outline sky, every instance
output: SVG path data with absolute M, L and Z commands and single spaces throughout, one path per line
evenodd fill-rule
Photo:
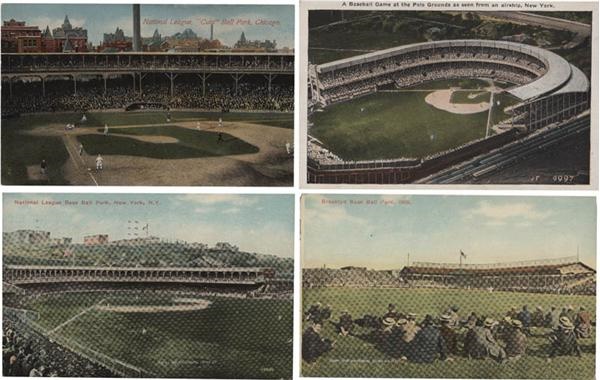
M 151 37 L 157 27 L 162 36 L 170 36 L 189 27 L 201 37 L 207 38 L 211 35 L 208 20 L 217 20 L 214 29 L 215 37 L 226 45 L 231 46 L 238 40 L 243 30 L 248 40 L 277 40 L 277 48 L 294 47 L 294 5 L 201 5 L 183 4 L 171 5 L 141 4 L 141 32 L 143 37 Z M 132 4 L 2 4 L 2 20 L 6 21 L 12 18 L 21 21 L 26 21 L 28 25 L 38 26 L 43 31 L 48 24 L 51 30 L 62 25 L 66 14 L 73 27 L 80 26 L 88 30 L 88 40 L 97 45 L 103 40 L 103 33 L 113 33 L 117 27 L 122 28 L 127 36 L 132 36 Z M 233 20 L 233 25 L 224 24 L 223 20 Z M 251 25 L 243 25 L 241 20 L 250 20 Z M 156 24 L 157 19 L 167 24 Z M 263 25 L 257 25 L 258 21 Z
M 465 264 L 483 264 L 559 258 L 577 255 L 578 248 L 580 260 L 596 268 L 596 210 L 595 199 L 590 197 L 529 197 L 429 196 L 417 195 L 411 196 L 311 195 L 303 195 L 302 220 L 302 268 L 356 266 L 374 269 L 400 269 L 410 261 L 449 263 L 459 264 L 461 249 L 466 255 Z
M 140 226 L 149 223 L 149 234 L 170 240 L 179 239 L 191 242 L 205 243 L 212 246 L 217 242 L 227 242 L 239 246 L 240 250 L 293 258 L 294 236 L 294 197 L 290 195 L 225 195 L 203 194 L 188 195 L 166 194 L 18 194 L 6 193 L 3 197 L 3 231 L 10 232 L 19 229 L 39 229 L 51 232 L 51 238 L 72 237 L 76 243 L 82 243 L 84 235 L 99 234 L 109 234 L 109 240 L 126 239 L 131 231 L 129 221 L 139 221 Z M 19 204 L 23 201 L 37 201 L 37 205 Z M 96 201 L 108 201 L 110 204 L 97 204 Z M 82 201 L 91 201 L 92 205 L 84 205 Z M 79 203 L 67 205 L 67 200 Z M 115 201 L 126 202 L 121 205 Z M 50 202 L 62 202 L 57 205 Z

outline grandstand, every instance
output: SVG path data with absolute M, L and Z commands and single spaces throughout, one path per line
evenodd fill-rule
M 461 80 L 484 79 L 504 84 L 497 94 L 509 95 L 516 100 L 516 104 L 505 106 L 504 111 L 509 117 L 487 127 L 496 134 L 485 134 L 484 138 L 473 140 L 447 150 L 419 157 L 398 157 L 393 159 L 355 160 L 344 158 L 310 135 L 309 128 L 307 165 L 308 171 L 307 183 L 369 183 L 388 184 L 413 182 L 459 163 L 510 143 L 525 140 L 528 135 L 537 132 L 550 133 L 559 128 L 571 135 L 579 131 L 570 125 L 590 111 L 590 82 L 582 71 L 554 52 L 534 46 L 509 41 L 469 40 L 440 41 L 411 44 L 373 52 L 318 65 L 310 65 L 308 72 L 309 96 L 314 105 L 324 109 L 334 104 L 350 101 L 388 88 L 407 89 L 440 80 Z
M 559 259 L 555 259 L 494 264 L 456 264 L 416 262 L 399 270 L 335 269 L 303 269 L 303 288 L 338 287 L 379 288 L 391 287 L 406 288 L 442 288 L 477 289 L 539 293 L 596 295 L 596 270 L 579 261 L 577 257 L 566 257 Z
M 293 111 L 293 92 L 294 56 L 290 53 L 233 52 L 221 53 L 146 53 L 124 52 L 115 54 L 85 53 L 2 53 L 2 106 L 4 115 L 40 112 L 73 111 L 84 111 L 108 109 L 126 109 L 133 104 L 148 104 L 149 108 L 213 110 Z

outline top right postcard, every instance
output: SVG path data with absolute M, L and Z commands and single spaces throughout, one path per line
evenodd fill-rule
M 598 189 L 598 2 L 446 2 L 302 1 L 300 5 L 300 49 L 303 53 L 300 64 L 301 96 L 301 185 L 307 188 L 318 187 L 507 188 Z

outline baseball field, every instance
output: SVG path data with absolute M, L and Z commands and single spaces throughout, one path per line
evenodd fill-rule
M 390 159 L 404 157 L 422 157 L 449 149 L 493 133 L 490 128 L 494 123 L 510 117 L 503 110 L 516 102 L 509 94 L 498 93 L 500 87 L 475 79 L 473 80 L 447 80 L 428 83 L 409 89 L 386 90 L 341 103 L 331 105 L 324 109 L 311 115 L 308 120 L 313 124 L 309 130 L 309 134 L 323 142 L 327 148 L 345 160 L 357 160 Z
M 454 357 L 454 361 L 448 362 L 437 361 L 432 364 L 418 364 L 394 360 L 360 337 L 371 329 L 357 327 L 354 332 L 355 336 L 339 337 L 332 322 L 324 322 L 322 336 L 336 341 L 335 347 L 312 364 L 302 363 L 302 375 L 309 377 L 350 377 L 489 378 L 536 378 L 551 379 L 564 378 L 593 379 L 595 372 L 595 337 L 579 340 L 583 353 L 582 358 L 570 357 L 558 357 L 547 363 L 549 340 L 543 336 L 549 329 L 536 329 L 528 340 L 527 355 L 518 360 L 500 364 L 491 360 L 471 360 L 464 357 Z M 520 293 L 449 289 L 364 289 L 324 288 L 320 289 L 303 289 L 303 308 L 305 312 L 311 304 L 318 302 L 331 305 L 333 311 L 331 320 L 337 322 L 341 311 L 347 310 L 355 320 L 366 314 L 382 316 L 386 311 L 388 303 L 395 303 L 399 311 L 418 313 L 418 321 L 428 314 L 439 316 L 454 304 L 460 308 L 459 315 L 463 318 L 472 312 L 497 319 L 502 318 L 513 305 L 520 309 L 526 303 L 532 311 L 538 305 L 548 310 L 553 304 L 560 308 L 566 305 L 572 305 L 577 308 L 584 306 L 589 310 L 595 310 L 595 297 L 545 294 Z M 304 328 L 308 327 L 305 320 Z
M 287 152 L 286 143 L 293 145 L 293 115 L 281 113 L 244 113 L 172 112 L 169 120 L 165 111 L 117 111 L 85 113 L 87 121 L 81 123 L 82 113 L 60 113 L 28 115 L 2 121 L 2 183 L 6 185 L 28 184 L 47 185 L 190 185 L 275 186 L 290 185 L 293 181 L 293 154 Z M 103 159 L 103 171 L 96 171 L 96 158 L 99 153 Z M 47 175 L 40 172 L 40 162 L 46 160 L 48 167 Z M 71 122 L 77 125 L 76 129 L 66 130 L 65 126 Z M 105 124 L 109 127 L 108 135 L 103 132 Z M 222 117 L 222 126 L 217 122 Z
M 82 349 L 89 356 L 102 358 L 138 371 L 145 377 L 224 378 L 290 378 L 292 374 L 292 302 L 283 300 L 245 299 L 214 296 L 199 296 L 122 292 L 76 292 L 41 296 L 29 301 L 27 307 L 37 313 L 37 323 L 47 331 L 50 337 Z M 203 306 L 191 308 L 172 306 L 179 302 Z

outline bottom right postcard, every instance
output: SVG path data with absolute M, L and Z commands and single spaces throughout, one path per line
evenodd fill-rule
M 309 194 L 302 197 L 302 377 L 507 378 L 595 378 L 596 245 L 596 202 L 594 197 L 451 196 L 427 195 L 328 195 Z

